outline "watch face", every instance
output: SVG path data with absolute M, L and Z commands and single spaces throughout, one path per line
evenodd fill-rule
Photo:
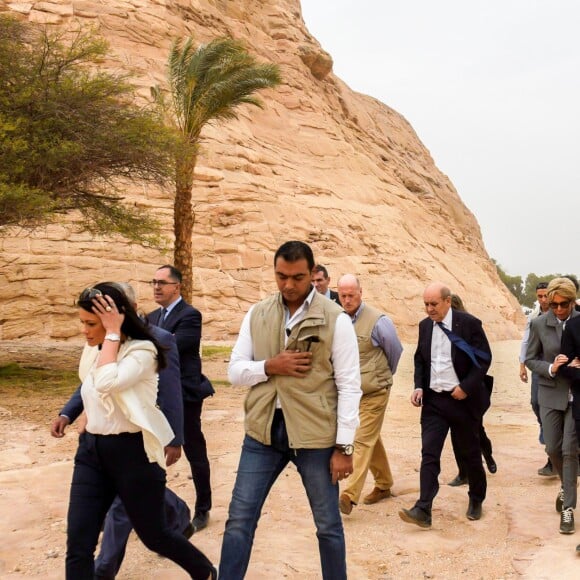
M 354 446 L 350 444 L 348 444 L 344 446 L 344 454 L 348 456 L 352 455 L 354 451 Z

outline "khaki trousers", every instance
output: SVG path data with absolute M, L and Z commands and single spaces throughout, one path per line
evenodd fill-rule
M 393 479 L 386 452 L 380 434 L 391 389 L 384 389 L 377 392 L 361 396 L 359 411 L 359 419 L 360 423 L 355 436 L 353 462 L 353 474 L 346 480 L 347 486 L 343 491 L 353 503 L 358 504 L 369 468 L 375 479 L 375 486 L 383 490 L 389 490 L 393 484 Z

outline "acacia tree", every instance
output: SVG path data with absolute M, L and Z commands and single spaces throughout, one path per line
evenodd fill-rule
M 7 232 L 10 226 L 29 228 L 45 224 L 73 211 L 73 222 L 82 230 L 101 234 L 115 233 L 142 243 L 160 243 L 159 223 L 141 208 L 123 202 L 123 188 L 130 182 L 166 183 L 173 175 L 174 135 L 166 126 L 159 113 L 136 105 L 128 75 L 102 71 L 102 63 L 108 52 L 108 44 L 92 31 L 79 30 L 48 33 L 46 29 L 39 31 L 5 16 L 0 16 L 0 234 Z
M 236 110 L 239 105 L 248 104 L 262 108 L 263 104 L 255 95 L 256 91 L 278 85 L 281 81 L 278 65 L 270 63 L 259 63 L 248 52 L 242 43 L 231 38 L 221 37 L 195 47 L 192 38 L 173 42 L 168 61 L 168 71 L 171 99 L 170 111 L 172 120 L 182 139 L 175 161 L 176 194 L 174 204 L 174 265 L 183 272 L 182 292 L 186 300 L 191 300 L 193 259 L 192 238 L 195 216 L 192 204 L 192 191 L 201 133 L 204 126 L 211 121 L 222 122 L 237 118 Z M 153 93 L 161 101 L 159 89 L 155 88 Z

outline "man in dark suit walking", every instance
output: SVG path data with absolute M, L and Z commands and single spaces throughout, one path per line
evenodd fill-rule
M 207 454 L 206 441 L 202 431 L 201 422 L 203 399 L 208 396 L 213 395 L 214 391 L 210 382 L 202 373 L 200 349 L 202 322 L 202 315 L 198 310 L 184 301 L 180 293 L 182 278 L 181 271 L 170 265 L 164 265 L 157 270 L 151 283 L 154 290 L 154 300 L 161 306 L 146 316 L 149 322 L 166 330 L 174 335 L 179 353 L 184 414 L 184 452 L 190 464 L 196 495 L 195 511 L 192 523 L 195 532 L 207 527 L 212 501 L 210 478 L 210 466 Z
M 479 432 L 483 414 L 490 404 L 489 393 L 484 384 L 485 376 L 491 361 L 491 350 L 480 320 L 465 312 L 456 311 L 451 308 L 451 293 L 448 287 L 438 281 L 429 285 L 424 292 L 424 302 L 427 316 L 419 325 L 419 337 L 414 359 L 414 378 L 415 388 L 411 396 L 411 404 L 421 408 L 422 458 L 420 472 L 420 496 L 412 509 L 403 509 L 398 513 L 404 521 L 426 528 L 431 526 L 432 503 L 439 489 L 440 457 L 447 434 L 451 430 L 460 446 L 458 450 L 465 461 L 469 483 L 469 503 L 466 515 L 471 521 L 480 519 L 487 486 L 486 478 L 481 459 Z
M 330 277 L 325 266 L 318 264 L 314 266 L 312 273 L 312 282 L 318 292 L 339 305 L 341 305 L 338 292 L 329 289 Z

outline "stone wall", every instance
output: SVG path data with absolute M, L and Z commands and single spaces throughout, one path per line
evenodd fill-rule
M 0 9 L 37 25 L 64 27 L 78 23 L 95 27 L 111 42 L 112 58 L 105 66 L 131 68 L 143 99 L 155 83 L 165 87 L 165 63 L 172 38 L 192 34 L 201 42 L 226 33 L 244 40 L 255 55 L 280 64 L 284 81 L 279 88 L 261 93 L 265 109 L 241 108 L 238 121 L 206 128 L 194 189 L 196 220 L 194 235 L 194 304 L 204 313 L 204 339 L 231 340 L 236 334 L 242 317 L 252 303 L 275 289 L 272 268 L 273 251 L 285 240 L 300 239 L 312 244 L 316 259 L 328 267 L 334 284 L 342 273 L 353 272 L 361 278 L 365 299 L 390 314 L 404 340 L 414 339 L 417 321 L 423 316 L 422 290 L 430 280 L 443 279 L 464 299 L 469 310 L 483 319 L 491 339 L 518 338 L 524 320 L 517 303 L 500 281 L 484 247 L 477 221 L 463 203 L 448 178 L 442 174 L 408 122 L 394 110 L 370 97 L 354 92 L 332 73 L 332 59 L 305 28 L 298 0 L 189 0 L 61 1 L 0 2 Z M 130 245 L 121 239 L 95 238 L 59 223 L 31 233 L 13 230 L 0 236 L 0 340 L 79 340 L 74 298 L 83 287 L 107 279 L 127 280 L 136 286 L 143 310 L 154 308 L 147 282 L 158 265 L 171 261 L 171 253 Z M 171 239 L 172 192 L 136 187 L 126 191 L 127 199 L 152 210 L 163 219 Z

